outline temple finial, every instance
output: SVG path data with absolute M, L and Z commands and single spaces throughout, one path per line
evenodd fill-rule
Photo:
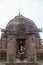
M 19 10 L 19 15 L 21 15 L 20 8 Z

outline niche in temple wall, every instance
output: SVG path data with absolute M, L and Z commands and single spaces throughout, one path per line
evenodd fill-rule
M 30 37 L 29 35 L 29 39 L 30 43 L 35 43 L 36 39 L 35 35 L 31 35 Z
M 30 48 L 30 49 L 34 49 L 36 44 L 36 39 L 35 35 L 30 35 L 32 36 L 29 36 Z
M 8 35 L 8 42 L 10 43 L 14 42 L 14 35 Z

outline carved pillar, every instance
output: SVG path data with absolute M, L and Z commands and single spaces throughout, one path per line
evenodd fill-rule
M 14 62 L 15 60 L 16 48 L 16 40 L 14 35 L 8 35 L 8 39 L 7 48 L 7 61 L 10 62 Z
M 16 37 L 14 37 L 14 49 L 13 53 L 14 51 L 14 56 L 13 60 L 16 61 L 16 57 L 15 59 L 16 55 L 16 45 L 17 41 L 16 43 Z
M 30 35 L 32 36 L 28 36 L 27 42 L 28 44 L 28 53 L 27 51 L 28 55 L 28 61 L 31 62 L 29 61 L 33 62 L 31 61 L 36 61 L 36 56 L 35 52 L 37 51 L 35 51 L 36 47 L 35 49 L 36 41 L 36 37 L 35 39 L 34 35 Z
M 26 39 L 26 45 L 27 51 L 26 49 L 27 53 L 27 61 L 30 61 L 29 49 L 30 48 L 29 39 Z
M 28 40 L 26 38 L 25 48 L 26 46 L 26 56 L 28 59 Z

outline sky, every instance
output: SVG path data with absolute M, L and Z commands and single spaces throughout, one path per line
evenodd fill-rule
M 19 11 L 20 8 L 20 13 L 24 16 L 28 18 L 29 18 L 34 21 L 34 22 L 38 28 L 43 28 L 43 0 L 0 0 L 0 28 L 5 28 L 8 22 L 17 15 L 18 15 Z M 43 38 L 43 32 L 41 32 L 40 35 L 41 38 Z M 1 33 L 0 32 L 0 34 L 1 34 Z

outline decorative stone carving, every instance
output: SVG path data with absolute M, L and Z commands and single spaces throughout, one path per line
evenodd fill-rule
M 15 53 L 16 49 L 16 40 L 14 36 L 15 35 L 8 35 L 8 39 L 7 50 L 7 58 L 8 62 L 12 60 L 13 61 L 15 61 L 15 57 L 16 51 Z M 10 38 L 11 38 L 11 39 L 10 40 Z M 10 56 L 11 56 L 11 57 L 10 58 Z

